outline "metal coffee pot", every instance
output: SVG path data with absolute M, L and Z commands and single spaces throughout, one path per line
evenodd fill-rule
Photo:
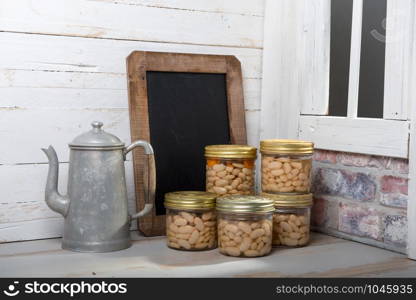
M 155 193 L 155 164 L 152 146 L 147 142 L 140 140 L 134 142 L 127 147 L 117 137 L 102 130 L 103 122 L 93 122 L 91 130 L 77 137 L 69 144 L 70 150 L 68 185 L 67 195 L 60 195 L 57 189 L 59 164 L 55 149 L 51 146 L 47 149 L 42 149 L 46 154 L 49 160 L 49 169 L 45 193 L 45 199 L 48 206 L 53 210 L 63 215 L 65 219 L 62 247 L 70 250 L 84 252 L 106 252 L 128 248 L 131 244 L 129 230 L 131 221 L 145 215 L 151 211 L 153 206 Z M 147 158 L 144 171 L 146 175 L 144 186 L 146 202 L 143 210 L 129 217 L 124 163 L 127 153 L 138 146 L 143 147 Z

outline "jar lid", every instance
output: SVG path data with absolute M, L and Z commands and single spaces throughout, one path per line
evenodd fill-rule
M 257 196 L 241 195 L 233 195 L 231 196 L 226 196 L 217 198 L 217 205 L 216 209 L 223 212 L 244 213 L 265 213 L 274 211 L 274 203 L 272 199 L 268 199 L 264 197 Z
M 92 128 L 91 130 L 76 137 L 68 146 L 72 149 L 82 149 L 84 148 L 88 150 L 103 149 L 107 150 L 114 149 L 120 149 L 124 147 L 124 143 L 116 136 L 106 132 L 102 130 L 103 122 L 95 121 L 91 123 Z
M 274 202 L 274 206 L 277 207 L 291 207 L 295 208 L 300 207 L 307 207 L 312 206 L 313 202 L 312 200 L 313 198 L 313 194 L 309 193 L 310 194 L 301 194 L 297 195 L 285 194 L 274 194 L 264 193 L 264 192 L 260 195 L 266 198 L 272 199 Z
M 260 143 L 260 152 L 268 154 L 312 154 L 314 150 L 314 144 L 311 142 L 298 140 L 278 139 L 270 139 L 268 140 L 262 140 Z
M 205 147 L 205 157 L 218 158 L 256 158 L 257 154 L 257 148 L 251 146 L 245 145 L 234 145 L 228 144 L 230 145 L 210 145 Z
M 165 200 L 164 204 L 166 208 L 179 209 L 202 209 L 215 208 L 215 203 L 217 195 L 213 193 L 200 191 L 178 191 L 165 194 Z

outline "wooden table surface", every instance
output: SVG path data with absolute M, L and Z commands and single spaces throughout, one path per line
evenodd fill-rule
M 186 252 L 173 250 L 165 247 L 165 237 L 145 238 L 134 234 L 134 242 L 131 248 L 121 251 L 109 253 L 76 253 L 60 249 L 60 239 L 53 239 L 14 243 L 0 244 L 0 277 L 58 277 L 195 277 L 336 277 L 340 276 L 353 277 L 382 277 L 386 276 L 397 277 L 416 277 L 416 261 L 409 260 L 403 255 L 385 250 L 350 241 L 315 233 L 309 247 L 290 249 L 278 248 L 274 249 L 271 255 L 260 258 L 235 258 L 223 256 L 216 250 L 200 252 Z

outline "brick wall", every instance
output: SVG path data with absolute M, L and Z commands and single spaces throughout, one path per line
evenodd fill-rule
M 406 252 L 407 229 L 407 222 L 406 211 L 408 195 L 408 160 L 402 159 L 331 151 L 317 150 L 314 156 L 313 180 L 314 204 L 312 211 L 312 225 L 315 230 L 376 246 L 404 253 Z

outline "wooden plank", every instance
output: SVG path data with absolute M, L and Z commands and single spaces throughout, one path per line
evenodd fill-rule
M 47 158 L 39 149 L 45 147 L 51 144 L 55 147 L 60 161 L 68 161 L 69 155 L 68 143 L 72 141 L 75 137 L 91 128 L 91 122 L 95 120 L 100 120 L 104 122 L 104 130 L 116 135 L 124 142 L 129 143 L 130 139 L 128 121 L 128 109 L 70 109 L 49 108 L 41 109 L 27 109 L 18 108 L 14 109 L 6 109 L 0 111 L 0 126 L 2 135 L 10 142 L 0 144 L 0 164 L 47 162 Z
M 58 157 L 61 162 L 67 162 L 69 157 L 69 147 L 66 145 L 82 132 L 89 130 L 90 124 L 93 120 L 102 120 L 104 123 L 104 129 L 116 135 L 126 143 L 130 142 L 128 119 L 128 110 L 124 108 L 56 108 L 35 109 L 35 108 L 26 109 L 17 107 L 18 108 L 0 108 L 0 125 L 2 136 L 10 142 L 0 144 L 0 164 L 33 163 L 47 163 L 46 157 L 39 149 L 52 144 L 58 153 Z M 247 123 L 249 135 L 249 139 L 252 143 L 256 143 L 257 139 L 256 137 L 258 129 L 257 119 L 250 119 Z M 24 134 L 16 135 L 16 132 L 24 132 Z M 30 147 L 23 147 L 20 145 L 30 145 Z
M 2 183 L 2 196 L 0 202 L 0 242 L 7 242 L 31 239 L 58 237 L 62 234 L 61 225 L 59 230 L 53 228 L 57 226 L 57 219 L 62 219 L 61 216 L 55 213 L 48 208 L 44 200 L 44 190 L 46 182 L 48 164 L 24 164 L 22 165 L 0 165 L 0 180 Z M 126 178 L 129 213 L 132 214 L 136 212 L 136 207 L 134 187 L 132 161 L 125 162 L 126 172 Z M 59 190 L 62 194 L 66 194 L 68 167 L 68 163 L 61 163 L 60 166 Z M 135 221 L 132 225 L 132 229 L 137 229 Z
M 252 146 L 259 147 L 260 135 L 260 126 L 259 128 L 260 121 L 260 110 L 258 109 L 255 109 L 251 110 L 246 110 L 245 116 L 246 120 L 247 136 L 247 144 Z
M 412 99 L 410 94 L 414 83 L 411 79 L 412 73 L 411 63 L 414 59 L 413 36 L 415 17 L 415 1 L 411 0 L 388 0 L 387 5 L 386 36 L 381 36 L 374 32 L 374 37 L 386 43 L 385 66 L 384 106 L 384 118 L 389 119 L 406 120 L 411 115 L 408 115 L 408 106 Z
M 264 37 L 263 66 L 263 74 L 261 104 L 261 114 L 260 139 L 275 138 L 296 138 L 298 134 L 298 124 L 300 109 L 300 92 L 297 88 L 298 69 L 297 56 L 297 40 L 300 24 L 299 8 L 301 1 L 280 0 L 282 1 L 267 0 L 265 10 Z
M 226 82 L 228 109 L 228 115 L 230 130 L 230 142 L 236 144 L 247 144 L 246 122 L 245 117 L 245 112 L 243 88 L 242 70 L 240 61 L 235 56 L 225 56 L 226 68 Z
M 119 5 L 113 2 L 102 2 L 82 0 L 76 0 L 69 2 L 65 0 L 46 0 L 42 1 L 18 0 L 3 0 L 0 6 L 0 30 L 4 31 L 97 38 L 150 41 L 157 42 L 168 42 L 184 44 L 194 44 L 217 45 L 239 47 L 262 48 L 262 35 L 263 17 L 221 13 L 215 14 L 196 11 L 172 9 L 161 9 L 157 7 L 130 5 Z M 123 16 L 118 19 L 114 16 Z
M 360 72 L 361 45 L 362 18 L 363 0 L 355 0 L 353 3 L 353 16 L 351 32 L 351 38 L 350 61 L 349 79 L 348 100 L 348 109 L 347 116 L 351 118 L 357 118 L 358 106 L 359 80 Z
M 416 82 L 416 60 L 413 58 L 410 68 L 410 80 L 413 84 L 409 85 L 409 102 L 410 109 L 409 112 L 409 116 L 411 120 L 410 131 L 409 156 L 409 183 L 407 212 L 408 228 L 408 239 L 407 243 L 408 251 L 408 257 L 412 259 L 416 260 L 416 100 L 416 85 L 413 83 Z M 416 19 L 414 19 L 412 35 L 412 50 L 416 49 Z M 416 5 L 413 8 L 413 16 L 416 16 Z
M 329 76 L 330 17 L 330 0 L 309 1 L 303 0 L 301 1 L 267 1 L 266 6 L 263 60 L 263 66 L 262 109 L 263 113 L 262 122 L 264 122 L 262 129 L 263 138 L 284 137 L 295 137 L 299 111 L 303 114 L 326 115 L 328 110 Z M 280 109 L 285 113 L 279 113 Z
M 301 116 L 299 131 L 299 138 L 313 141 L 317 149 L 323 149 L 388 156 L 391 157 L 398 157 L 407 158 L 408 152 L 409 126 L 409 122 L 399 121 L 361 118 L 359 119 L 354 119 L 335 117 Z
M 56 237 L 61 237 L 63 230 L 63 218 L 57 218 L 41 219 L 24 222 L 16 222 L 12 223 L 0 224 L 0 243 L 4 242 L 29 240 L 49 238 Z
M 0 204 L 1 209 L 0 218 L 0 224 L 7 224 L 6 227 L 15 222 L 24 222 L 42 219 L 58 218 L 59 216 L 55 213 L 50 210 L 44 201 L 38 202 L 25 202 L 25 200 L 21 200 L 21 202 L 15 203 L 4 203 Z M 4 240 L 2 237 L 3 235 L 0 229 L 0 239 Z M 10 240 L 15 241 L 16 239 Z
M 302 0 L 302 6 L 298 9 L 302 9 L 301 21 L 301 26 L 296 34 L 298 35 L 299 43 L 297 49 L 299 53 L 297 59 L 300 70 L 299 69 L 298 89 L 300 90 L 301 104 L 301 114 L 324 115 L 328 114 L 329 84 L 330 39 L 330 0 Z M 280 46 L 284 47 L 284 43 Z
M 0 69 L 0 96 L 2 100 L 0 104 L 0 108 L 61 108 L 128 108 L 127 99 L 126 78 L 125 74 L 101 73 L 67 72 L 53 72 L 22 70 L 14 70 Z M 254 110 L 260 108 L 261 79 L 244 78 L 243 81 L 245 104 L 246 109 Z
M 163 8 L 168 8 L 195 11 L 217 13 L 222 13 L 239 14 L 253 16 L 263 16 L 264 8 L 264 0 L 229 0 L 225 1 L 221 0 L 212 0 L 208 1 L 204 0 L 183 1 L 179 0 L 92 0 L 90 1 L 109 2 L 113 2 L 118 4 L 133 5 L 154 7 Z
M 29 203 L 39 203 L 44 202 L 44 190 L 46 183 L 48 163 L 42 164 L 30 164 L 8 165 L 0 165 L 0 181 L 3 183 L 2 188 L 2 196 L 0 200 L 0 207 L 2 207 L 0 214 L 0 223 L 5 223 L 5 221 L 21 221 L 33 219 L 44 216 L 44 214 L 39 214 L 32 218 L 25 216 L 26 212 L 19 212 L 17 207 L 15 212 L 8 214 L 3 211 L 4 205 L 15 205 Z M 125 162 L 127 192 L 132 214 L 135 208 L 135 203 L 132 161 L 131 159 Z M 58 186 L 59 191 L 63 194 L 66 194 L 66 189 L 68 181 L 68 163 L 60 163 Z
M 302 277 L 311 276 L 318 277 L 339 276 L 358 277 L 379 276 L 389 272 L 395 272 L 397 277 L 405 276 L 416 272 L 416 262 L 409 260 L 403 255 L 354 242 L 336 239 L 329 243 L 326 236 L 318 234 L 312 234 L 312 242 L 309 246 L 301 248 L 274 248 L 271 255 L 259 258 L 247 259 L 237 259 L 219 254 L 218 249 L 194 253 L 173 250 L 166 247 L 164 238 L 138 238 L 130 249 L 109 253 L 98 253 L 93 255 L 86 253 L 76 253 L 60 249 L 60 239 L 51 239 L 47 240 L 8 244 L 0 246 L 0 276 L 22 277 L 89 277 L 96 276 L 103 277 L 107 276 L 118 277 Z
M 88 39 L 76 37 L 33 35 L 14 33 L 0 32 L 0 41 L 2 52 L 0 59 L 0 68 L 7 69 L 82 72 L 116 73 L 125 74 L 126 67 L 125 59 L 133 50 L 193 53 L 202 54 L 235 55 L 242 63 L 244 78 L 261 78 L 261 63 L 262 49 L 239 48 L 216 46 L 187 45 L 164 42 L 157 43 L 142 41 L 128 41 L 97 39 Z M 48 45 L 48 51 L 45 51 L 45 45 Z
M 101 73 L 79 72 L 61 71 L 55 72 L 32 70 L 24 70 L 0 69 L 0 88 L 8 87 L 23 88 L 58 88 L 96 89 L 105 90 L 112 89 L 125 90 L 126 77 L 124 74 L 112 73 Z M 54 100 L 59 102 L 59 99 Z

